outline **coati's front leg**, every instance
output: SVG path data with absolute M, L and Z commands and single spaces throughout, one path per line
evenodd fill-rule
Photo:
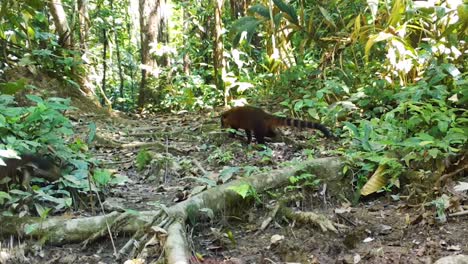
M 274 138 L 278 135 L 277 134 L 274 129 L 269 129 L 265 135 L 267 137 Z
M 247 137 L 247 144 L 250 144 L 252 140 L 252 134 L 250 130 L 246 129 L 245 130 Z
M 236 134 L 237 130 L 237 128 L 233 128 L 231 127 L 232 130 L 235 130 L 233 131 L 229 131 L 228 134 L 230 138 L 234 138 Z
M 265 134 L 261 131 L 255 131 L 255 136 L 258 144 L 265 144 Z

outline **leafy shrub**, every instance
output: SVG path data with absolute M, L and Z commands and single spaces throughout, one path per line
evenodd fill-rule
M 25 107 L 17 105 L 13 96 L 0 94 L 0 149 L 11 149 L 21 153 L 49 153 L 53 153 L 56 159 L 63 161 L 62 178 L 54 183 L 47 183 L 42 179 L 32 179 L 32 193 L 20 190 L 22 186 L 11 186 L 8 195 L 4 192 L 0 194 L 0 206 L 14 210 L 28 210 L 33 203 L 36 209 L 43 208 L 38 213 L 48 211 L 41 206 L 53 207 L 53 211 L 61 211 L 69 208 L 73 205 L 77 206 L 77 195 L 88 193 L 90 187 L 88 179 L 90 168 L 95 162 L 92 158 L 81 151 L 88 149 L 81 139 L 75 138 L 71 121 L 61 113 L 71 108 L 69 99 L 55 98 L 43 99 L 35 95 L 26 96 L 34 105 Z M 17 207 L 23 203 L 23 208 Z M 97 187 L 92 187 L 94 192 Z

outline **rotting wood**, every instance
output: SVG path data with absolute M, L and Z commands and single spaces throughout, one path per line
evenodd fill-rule
M 168 230 L 168 234 L 167 240 L 164 247 L 165 248 L 166 256 L 167 263 L 175 263 L 182 264 L 189 263 L 188 245 L 187 245 L 185 229 L 183 224 L 176 222 L 169 226 Z

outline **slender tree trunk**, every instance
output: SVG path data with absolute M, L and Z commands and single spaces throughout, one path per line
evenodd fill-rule
M 59 36 L 59 42 L 62 47 L 66 49 L 74 49 L 73 35 L 71 31 L 63 5 L 62 0 L 52 0 L 46 2 L 53 19 L 55 27 Z M 80 48 L 82 53 L 86 54 L 87 49 L 86 46 L 89 28 L 89 20 L 86 5 L 87 7 L 87 0 L 80 0 L 78 3 L 78 12 L 80 27 Z M 78 66 L 84 68 L 79 71 L 75 71 L 78 69 L 73 68 L 72 71 L 73 75 L 72 78 L 80 85 L 80 89 L 84 95 L 93 97 L 95 93 L 93 86 L 89 80 L 88 76 L 82 74 L 83 70 L 87 72 L 86 66 Z
M 78 30 L 79 34 L 79 46 L 80 52 L 85 63 L 85 65 L 90 65 L 90 61 L 91 59 L 87 57 L 88 51 L 88 42 L 89 36 L 90 22 L 88 8 L 88 0 L 78 0 L 77 3 L 78 16 L 79 28 Z M 95 96 L 96 94 L 95 87 L 89 77 L 89 72 L 95 70 L 91 67 L 83 66 L 81 67 L 85 67 L 85 73 L 80 73 L 77 77 L 79 83 L 82 91 L 89 96 Z
M 119 87 L 119 94 L 120 98 L 124 98 L 124 79 L 123 75 L 121 59 L 120 50 L 119 40 L 118 36 L 117 27 L 115 20 L 115 16 L 112 16 L 113 31 L 114 35 L 114 39 L 116 47 L 117 64 L 119 79 L 120 82 Z M 110 8 L 113 12 L 113 0 L 110 0 Z M 121 104 L 122 110 L 123 108 L 123 100 Z
M 168 16 L 168 9 L 167 0 L 159 0 L 159 7 L 157 7 L 158 18 L 159 20 L 158 35 L 157 39 L 158 43 L 165 45 L 169 44 L 169 37 Z M 159 58 L 158 59 L 158 65 L 163 66 L 170 66 L 171 64 L 168 54 L 165 54 Z
M 108 44 L 107 35 L 106 29 L 103 29 L 103 53 L 102 57 L 103 61 L 103 73 L 101 90 L 102 98 L 101 105 L 106 105 L 110 108 L 112 107 L 112 103 L 110 101 L 107 97 L 106 92 L 106 85 L 107 65 L 107 59 L 106 61 Z
M 49 8 L 53 18 L 54 24 L 59 35 L 59 42 L 63 48 L 71 48 L 73 45 L 71 37 L 72 36 L 64 9 L 61 0 L 54 0 L 50 1 L 46 1 Z
M 250 4 L 251 0 L 230 0 L 230 4 L 231 18 L 234 20 L 240 18 L 238 17 L 243 17 L 246 13 L 247 9 Z
M 183 7 L 182 11 L 183 13 L 183 33 L 184 43 L 188 43 L 189 30 L 190 30 L 189 24 L 190 19 L 188 10 L 187 9 Z M 190 65 L 191 63 L 188 48 L 187 46 L 184 50 L 183 63 L 183 70 L 186 75 L 190 75 Z
M 133 45 L 141 48 L 140 27 L 140 15 L 139 0 L 129 0 L 128 13 L 129 19 L 126 19 L 127 23 L 127 30 L 129 38 L 128 39 L 128 45 Z M 137 104 L 137 99 L 135 94 L 137 89 L 136 88 L 138 81 L 136 81 L 138 78 L 138 68 L 131 67 L 128 69 L 129 73 L 131 82 L 131 99 L 134 106 Z
M 167 9 L 168 7 L 165 0 L 139 0 L 140 26 L 142 73 L 138 103 L 138 107 L 143 107 L 145 103 L 149 98 L 150 92 L 146 86 L 149 77 L 159 77 L 159 65 L 165 66 L 170 64 L 166 56 L 162 56 L 159 60 L 152 57 L 150 52 L 151 48 L 156 47 L 158 43 L 167 44 L 169 39 Z
M 140 22 L 141 56 L 141 62 L 142 66 L 140 87 L 140 91 L 138 101 L 138 106 L 143 107 L 147 99 L 149 92 L 146 86 L 147 78 L 151 75 L 158 78 L 158 66 L 156 60 L 151 57 L 150 50 L 150 44 L 156 45 L 157 41 L 159 22 L 157 16 L 157 8 L 160 1 L 146 0 L 139 0 Z
M 223 44 L 222 31 L 223 26 L 221 16 L 222 18 L 222 12 L 224 0 L 214 0 L 214 46 L 213 56 L 214 66 L 214 72 L 216 87 L 220 90 L 224 90 L 224 104 L 226 107 L 228 102 L 229 91 L 225 85 L 223 79 L 225 75 L 225 64 L 223 54 L 224 48 Z
M 78 0 L 77 4 L 78 6 L 78 10 L 79 32 L 79 43 L 82 54 L 86 54 L 88 50 L 88 48 L 87 44 L 89 32 L 90 24 L 88 9 L 87 4 L 88 6 L 88 0 Z

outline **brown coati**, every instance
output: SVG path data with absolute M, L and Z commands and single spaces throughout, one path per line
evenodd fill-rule
M 300 128 L 310 128 L 319 130 L 328 138 L 335 138 L 332 134 L 324 125 L 317 123 L 282 117 L 272 115 L 259 108 L 251 106 L 243 106 L 239 107 L 236 107 L 225 112 L 221 116 L 221 128 L 245 129 L 247 136 L 247 143 L 249 144 L 252 139 L 252 130 L 258 143 L 263 145 L 265 142 L 264 137 L 275 137 L 275 127 L 288 126 Z
M 51 182 L 57 180 L 61 177 L 60 168 L 50 160 L 41 156 L 37 154 L 23 154 L 19 156 L 22 159 L 8 158 L 2 158 L 6 166 L 0 165 L 0 182 L 3 184 L 8 184 L 10 181 L 13 182 L 21 183 L 23 187 L 30 188 L 29 184 L 31 177 L 36 177 L 43 178 Z

